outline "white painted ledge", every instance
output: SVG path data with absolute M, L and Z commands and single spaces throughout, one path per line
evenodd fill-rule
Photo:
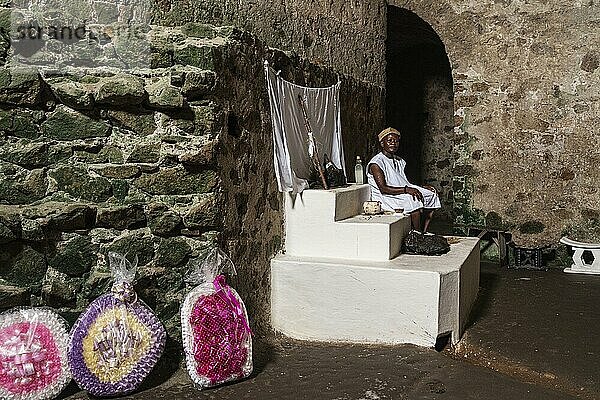
M 306 190 L 300 195 L 295 196 L 285 195 L 285 229 L 286 235 L 285 246 L 287 254 L 299 257 L 319 257 L 382 261 L 391 259 L 399 254 L 403 239 L 410 230 L 410 219 L 402 215 L 384 215 L 366 216 L 360 215 L 363 202 L 370 199 L 370 190 L 368 185 L 352 185 L 346 188 L 327 190 Z
M 454 343 L 459 340 L 476 297 L 479 283 L 479 243 L 477 238 L 461 238 L 460 243 L 452 244 L 450 253 L 440 256 L 403 255 L 387 261 L 348 260 L 319 257 L 299 257 L 288 255 L 279 255 L 271 261 L 271 316 L 274 329 L 292 338 L 315 341 L 389 344 L 408 343 L 424 346 L 433 346 L 438 336 L 450 333 Z

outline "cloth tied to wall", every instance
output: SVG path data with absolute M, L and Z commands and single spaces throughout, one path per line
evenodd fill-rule
M 324 154 L 327 154 L 335 166 L 343 170 L 346 176 L 341 135 L 340 100 L 339 96 L 340 82 L 332 86 L 323 88 L 310 88 L 294 84 L 285 80 L 265 62 L 264 66 L 271 111 L 273 134 L 275 172 L 280 192 L 287 192 L 300 193 L 308 187 L 308 179 L 311 175 L 312 163 L 310 156 L 313 145 L 306 130 L 302 110 L 298 100 L 299 94 L 303 98 L 314 140 L 322 165 Z

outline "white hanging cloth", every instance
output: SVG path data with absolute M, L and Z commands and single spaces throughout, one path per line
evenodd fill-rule
M 343 148 L 341 134 L 340 102 L 339 98 L 340 82 L 330 87 L 324 88 L 310 88 L 296 85 L 281 78 L 265 61 L 264 65 L 270 104 L 273 129 L 274 159 L 275 171 L 280 192 L 287 192 L 300 193 L 307 188 L 312 164 L 310 156 L 314 150 L 313 146 L 317 146 L 321 164 L 326 153 L 337 168 L 341 168 L 345 172 Z M 311 128 L 313 132 L 314 142 L 310 141 L 305 126 L 302 110 L 298 98 L 299 94 L 303 98 Z

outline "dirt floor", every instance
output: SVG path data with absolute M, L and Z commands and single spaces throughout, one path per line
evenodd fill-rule
M 153 375 L 139 392 L 124 398 L 133 399 L 260 399 L 363 400 L 392 399 L 514 399 L 523 400 L 584 399 L 600 399 L 600 378 L 596 375 L 600 369 L 599 347 L 596 337 L 600 321 L 600 276 L 569 275 L 559 271 L 512 270 L 484 264 L 482 268 L 480 296 L 470 325 L 458 346 L 441 351 L 409 345 L 393 346 L 338 345 L 300 342 L 282 338 L 255 341 L 255 370 L 251 377 L 243 381 L 203 391 L 195 390 L 181 365 L 181 358 L 176 347 L 170 349 Z M 87 399 L 72 383 L 62 397 L 70 399 Z

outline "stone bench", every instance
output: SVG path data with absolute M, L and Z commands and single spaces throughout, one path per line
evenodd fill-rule
M 573 262 L 572 266 L 564 269 L 564 272 L 571 273 L 600 274 L 600 243 L 589 243 L 572 240 L 567 237 L 562 237 L 559 242 L 571 247 L 574 251 L 572 256 Z M 584 252 L 589 252 L 593 258 L 592 262 L 587 262 L 584 258 Z

